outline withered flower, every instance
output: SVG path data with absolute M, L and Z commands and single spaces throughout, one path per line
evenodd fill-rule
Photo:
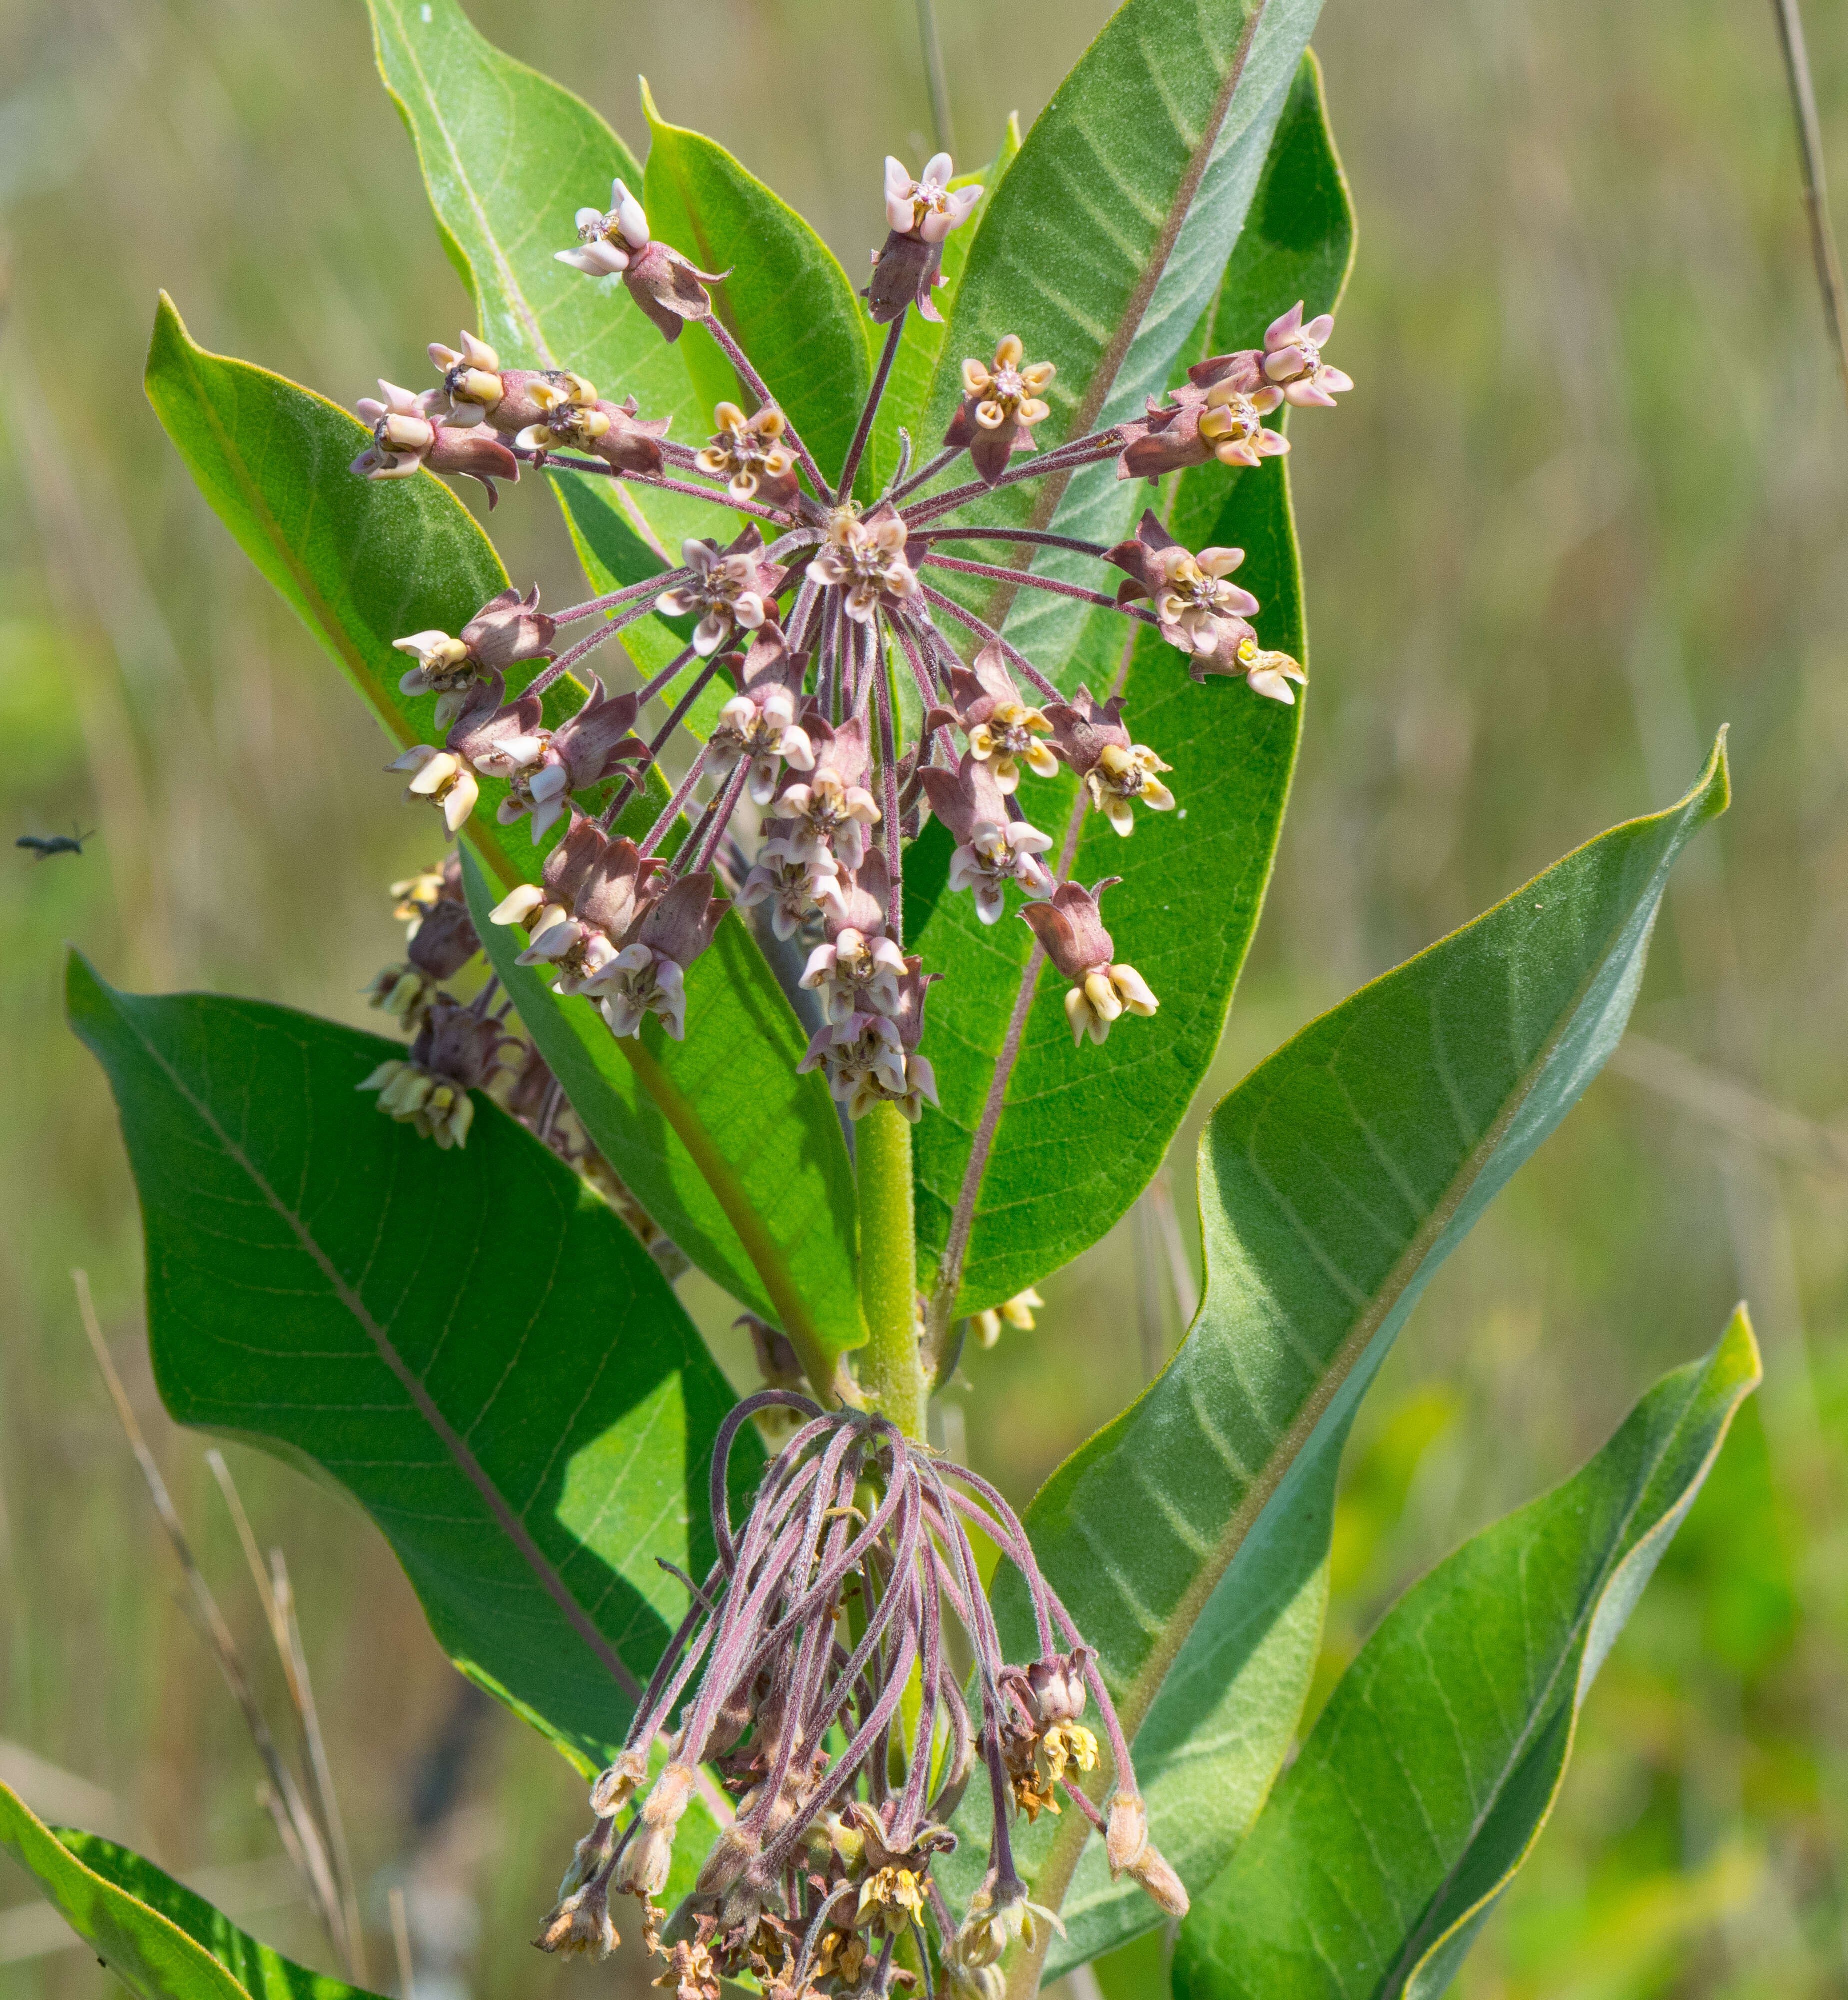
M 963 362 L 964 400 L 945 436 L 946 446 L 968 448 L 975 471 L 992 486 L 1006 470 L 1012 453 L 1032 448 L 1031 428 L 1051 415 L 1041 394 L 1057 373 L 1054 363 L 1043 363 L 1023 366 L 1024 345 L 1018 336 L 1009 335 L 999 342 L 992 369 L 972 357 Z
M 1074 883 L 1061 883 L 1048 901 L 1026 905 L 1018 914 L 1029 923 L 1059 973 L 1073 983 L 1065 1002 L 1075 1044 L 1088 1036 L 1099 1047 L 1106 1040 L 1111 1024 L 1125 1012 L 1143 1016 L 1153 1016 L 1159 1003 L 1140 974 L 1131 966 L 1113 963 L 1113 942 L 1101 922 L 1098 898 L 1120 878 L 1106 878 L 1089 891 Z

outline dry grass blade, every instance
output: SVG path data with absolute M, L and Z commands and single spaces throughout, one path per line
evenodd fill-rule
M 1773 0 L 1792 100 L 1814 257 L 1823 304 L 1845 394 L 1848 396 L 1848 297 L 1829 213 L 1822 134 L 1798 0 Z
M 325 1842 L 294 1776 L 282 1759 L 259 1707 L 232 1634 L 194 1557 L 176 1509 L 142 1432 L 99 1328 L 86 1273 L 78 1269 L 71 1273 L 85 1330 L 163 1527 L 185 1575 L 203 1629 L 242 1714 L 268 1778 L 262 1794 L 287 1852 L 304 1876 L 339 1957 L 349 1976 L 359 1976 Z
M 389 1896 L 392 1931 L 398 1964 L 400 2000 L 415 2000 L 411 1946 L 405 1896 L 401 1887 L 393 1886 Z
M 332 1860 L 348 1936 L 353 1941 L 356 1974 L 363 1981 L 367 1975 L 354 1874 L 299 1625 L 292 1588 L 282 1550 L 272 1550 L 273 1581 L 272 1599 L 276 1607 L 279 1651 L 283 1653 L 301 1729 L 308 1768 L 314 1785 Z
M 1832 1130 L 1774 1101 L 1732 1076 L 1711 1068 L 1673 1048 L 1633 1033 L 1626 1037 L 1611 1061 L 1610 1068 L 1709 1124 L 1812 1172 L 1832 1176 L 1848 1175 L 1848 1141 Z
M 1168 1263 L 1169 1276 L 1183 1330 L 1190 1327 L 1199 1307 L 1199 1290 L 1194 1264 L 1182 1237 L 1168 1174 L 1164 1169 L 1152 1182 L 1147 1198 Z

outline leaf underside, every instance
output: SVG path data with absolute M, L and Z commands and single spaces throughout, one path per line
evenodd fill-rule
M 68 984 L 71 1024 L 109 1074 L 144 1210 L 151 1352 L 163 1401 L 179 1422 L 252 1443 L 344 1488 L 371 1515 L 405 1568 L 439 1641 L 463 1672 L 531 1721 L 588 1772 L 621 1743 L 634 1700 L 685 1608 L 684 1590 L 655 1559 L 702 1574 L 713 1558 L 705 1486 L 710 1443 L 733 1397 L 657 1266 L 585 1184 L 498 1108 L 480 1097 L 466 1149 L 441 1153 L 356 1088 L 380 1061 L 402 1054 L 394 1044 L 276 1007 L 206 995 L 147 998 L 115 992 L 74 955 Z

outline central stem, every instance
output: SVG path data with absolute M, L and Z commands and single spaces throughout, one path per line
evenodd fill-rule
M 896 1423 L 909 1439 L 925 1439 L 928 1389 L 920 1356 L 915 1317 L 916 1280 L 911 1126 L 893 1104 L 879 1103 L 858 1123 L 855 1145 L 860 1219 L 860 1292 L 870 1339 L 860 1354 L 860 1378 L 868 1402 Z

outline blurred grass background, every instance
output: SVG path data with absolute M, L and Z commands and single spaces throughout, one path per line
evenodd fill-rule
M 1204 1109 L 1305 1018 L 1476 912 L 1582 838 L 1681 791 L 1719 723 L 1731 722 L 1737 804 L 1677 874 L 1630 1047 L 1431 1290 L 1363 1418 L 1346 1472 L 1322 1697 L 1394 1592 L 1470 1531 L 1567 1472 L 1656 1373 L 1709 1345 L 1743 1293 L 1766 1342 L 1768 1377 L 1590 1702 L 1559 1813 L 1461 1978 L 1468 2000 L 1848 1995 L 1848 1225 L 1843 985 L 1848 938 L 1848 423 L 1822 338 L 1773 26 L 1764 0 L 1331 1 L 1317 43 L 1361 218 L 1360 258 L 1333 350 L 1359 392 L 1297 425 L 1294 467 L 1315 645 L 1304 753 L 1270 908 Z M 422 387 L 424 345 L 466 317 L 353 0 L 0 0 L 0 832 L 101 830 L 84 859 L 0 864 L 0 1021 L 9 1090 L 0 1165 L 0 1772 L 47 1816 L 104 1826 L 216 1892 L 279 1946 L 330 1962 L 276 1856 L 249 1745 L 200 1638 L 82 1337 L 67 1273 L 89 1266 L 117 1359 L 220 1594 L 280 1707 L 256 1602 L 196 1440 L 161 1415 L 139 1337 L 139 1228 L 106 1087 L 60 1019 L 61 942 L 75 939 L 127 985 L 217 987 L 363 1021 L 360 989 L 399 949 L 384 885 L 427 857 L 426 820 L 401 811 L 372 724 L 196 496 L 140 394 L 139 368 L 158 286 L 207 345 L 263 362 L 350 404 L 379 373 Z M 394 1991 L 386 1897 L 406 1887 L 421 2000 L 604 1991 L 611 1972 L 559 1968 L 526 1946 L 580 1824 L 582 1788 L 537 1740 L 466 1693 L 439 1655 L 384 1546 L 353 1511 L 285 1470 L 232 1450 L 260 1538 L 287 1549 L 365 1892 L 375 1984 Z M 930 150 L 914 14 L 796 0 L 477 0 L 484 31 L 583 92 L 641 144 L 634 75 L 646 71 L 666 116 L 712 131 L 811 217 L 856 273 L 878 231 L 878 159 Z M 1149 1229 L 1134 1223 L 1050 1284 L 1039 1329 L 967 1358 L 959 1407 L 975 1458 L 1023 1501 L 1072 1444 L 1125 1401 L 1179 1334 Z M 1031 120 L 1104 15 L 1101 5 L 939 0 L 961 162 L 985 157 L 1010 109 Z M 86 2000 L 112 1984 L 0 1863 L 0 1995 Z M 523 490 L 495 520 L 511 571 L 563 599 L 575 580 L 553 511 Z M 1815 5 L 1810 33 L 1830 157 L 1848 182 L 1848 15 Z M 1155 1946 L 1100 1968 L 1108 2000 L 1145 2000 L 1161 1983 Z M 1171 1168 L 1183 1233 L 1191 1230 L 1192 1130 Z

